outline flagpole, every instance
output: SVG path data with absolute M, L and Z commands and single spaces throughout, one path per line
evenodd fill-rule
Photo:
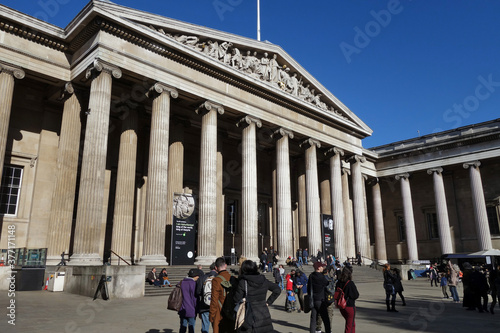
M 260 0 L 257 0 L 257 40 L 259 41 L 261 40 L 260 27 Z

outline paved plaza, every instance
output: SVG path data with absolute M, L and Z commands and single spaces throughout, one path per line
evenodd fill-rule
M 108 332 L 167 333 L 179 332 L 178 317 L 176 313 L 166 309 L 167 297 L 149 297 L 134 299 L 114 299 L 106 301 L 99 299 L 94 301 L 90 298 L 63 292 L 56 293 L 45 291 L 16 292 L 15 299 L 16 326 L 9 325 L 6 310 L 11 298 L 3 290 L 0 295 L 0 304 L 3 312 L 0 324 L 0 332 Z M 414 281 L 403 281 L 408 305 L 403 307 L 398 299 L 397 306 L 399 313 L 389 313 L 385 311 L 384 292 L 382 286 L 382 273 L 365 267 L 355 267 L 354 278 L 360 293 L 360 298 L 357 302 L 356 327 L 357 332 L 454 332 L 500 332 L 500 306 L 494 315 L 465 310 L 461 304 L 455 304 L 449 299 L 442 299 L 441 288 L 432 287 L 424 277 Z M 284 311 L 284 293 L 271 307 L 271 314 L 276 332 L 307 332 L 309 325 L 309 314 L 300 313 L 288 313 Z M 338 333 L 343 332 L 344 320 L 336 309 L 333 324 L 333 332 Z M 201 332 L 201 321 L 197 319 L 195 332 Z M 461 285 L 458 293 L 462 295 Z

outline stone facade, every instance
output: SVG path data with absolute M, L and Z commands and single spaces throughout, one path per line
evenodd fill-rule
M 198 227 L 197 262 L 205 264 L 235 248 L 238 254 L 255 260 L 264 247 L 274 246 L 282 258 L 295 255 L 297 247 L 308 247 L 312 255 L 321 245 L 319 214 L 334 214 L 335 251 L 342 257 L 352 257 L 361 251 L 366 263 L 376 259 L 381 262 L 427 259 L 445 252 L 465 252 L 500 246 L 500 234 L 495 233 L 493 214 L 498 218 L 500 179 L 497 172 L 500 162 L 500 124 L 498 120 L 366 150 L 361 141 L 373 131 L 278 46 L 148 14 L 103 1 L 93 0 L 66 30 L 56 27 L 0 5 L 0 169 L 23 174 L 16 189 L 9 187 L 14 213 L 2 202 L 0 249 L 8 248 L 8 226 L 15 226 L 15 247 L 48 248 L 48 264 L 58 264 L 61 252 L 70 253 L 72 266 L 93 266 L 109 260 L 114 266 L 119 260 L 111 251 L 133 263 L 161 265 L 169 260 L 174 193 L 188 191 L 195 198 Z

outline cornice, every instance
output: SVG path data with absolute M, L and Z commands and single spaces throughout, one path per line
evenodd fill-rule
M 20 25 L 16 23 L 10 21 L 3 17 L 0 17 L 0 30 L 4 31 L 6 32 L 45 46 L 60 51 L 65 52 L 69 50 L 69 46 L 63 40 L 55 38 L 39 31 L 32 29 L 27 26 Z

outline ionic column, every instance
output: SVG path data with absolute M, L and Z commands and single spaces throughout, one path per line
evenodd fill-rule
M 22 69 L 5 64 L 0 62 L 0 97 L 1 95 L 0 104 L 0 178 L 3 171 L 3 166 L 5 162 L 5 155 L 7 139 L 12 103 L 14 88 L 14 78 L 23 79 L 26 73 Z
M 122 131 L 120 137 L 120 142 L 116 186 L 115 201 L 111 249 L 125 260 L 130 263 L 131 259 L 131 249 L 134 207 L 136 170 L 137 142 L 137 113 L 132 109 L 122 121 Z M 119 264 L 120 259 L 111 253 L 112 264 Z
M 401 188 L 401 192 L 403 203 L 404 215 L 404 219 L 406 234 L 406 239 L 408 250 L 408 260 L 411 261 L 418 260 L 418 249 L 413 210 L 411 192 L 408 173 L 403 173 L 405 174 L 395 175 L 396 180 L 400 180 Z
M 475 162 L 464 163 L 463 166 L 465 169 L 469 168 L 470 172 L 470 180 L 475 221 L 476 225 L 476 231 L 480 250 L 485 250 L 492 249 L 491 235 L 490 233 L 483 188 L 479 167 L 481 165 L 480 161 L 473 161 Z
M 345 222 L 344 229 L 344 233 L 346 241 L 345 245 L 346 257 L 342 259 L 349 257 L 355 257 L 356 253 L 355 242 L 355 236 L 353 214 L 352 204 L 351 200 L 349 196 L 349 182 L 348 177 L 350 174 L 350 170 L 346 168 L 342 168 L 342 195 L 344 212 Z
M 175 118 L 173 118 L 171 122 L 172 123 L 170 137 L 170 143 L 168 153 L 169 154 L 168 161 L 168 168 L 167 201 L 166 199 L 167 207 L 166 225 L 172 225 L 173 219 L 173 201 L 174 193 L 183 193 L 183 179 L 184 157 L 184 133 L 189 124 L 187 121 Z
M 299 235 L 299 247 L 303 249 L 308 246 L 307 241 L 308 236 L 307 231 L 307 220 L 306 197 L 306 187 L 305 162 L 299 160 L 298 163 L 299 176 L 297 177 L 298 187 L 298 213 Z
M 258 240 L 258 208 L 257 175 L 256 128 L 262 126 L 261 120 L 246 116 L 237 123 L 237 126 L 243 128 L 242 139 L 242 250 L 241 255 L 246 258 L 257 262 L 259 261 Z
M 292 132 L 283 128 L 281 128 L 273 133 L 273 136 L 276 140 L 276 168 L 277 224 L 278 251 L 280 258 L 280 263 L 283 263 L 288 256 L 294 256 L 292 228 L 291 186 L 290 179 L 289 146 L 288 140 L 294 137 Z
M 344 212 L 342 192 L 342 183 L 341 156 L 344 156 L 344 151 L 339 148 L 335 147 L 328 150 L 327 154 L 331 154 L 330 158 L 331 200 L 334 229 L 335 256 L 343 261 L 347 257 L 345 248 L 346 246 L 345 241 L 346 243 L 344 228 L 345 221 L 344 216 Z
M 149 151 L 148 162 L 148 179 L 146 191 L 146 206 L 144 226 L 143 247 L 143 252 L 140 261 L 140 265 L 157 265 L 166 264 L 165 249 L 165 229 L 167 213 L 166 203 L 168 188 L 168 151 L 171 97 L 178 98 L 178 91 L 174 88 L 163 83 L 159 82 L 151 87 L 147 94 L 149 98 L 153 99 L 152 108 Z
M 200 161 L 200 169 L 199 206 L 198 245 L 198 255 L 195 261 L 198 264 L 210 265 L 216 259 L 217 215 L 217 114 L 223 115 L 224 111 L 223 106 L 206 100 L 196 111 L 202 118 L 201 138 Z
M 367 230 L 366 223 L 367 225 L 363 191 L 364 181 L 361 171 L 361 167 L 360 163 L 365 163 L 366 157 L 355 155 L 348 160 L 351 166 L 352 178 L 354 221 L 356 245 L 357 251 L 361 253 L 362 257 L 370 258 L 370 254 L 369 242 L 369 235 L 367 235 Z
M 443 179 L 442 175 L 443 169 L 440 167 L 436 168 L 428 169 L 427 173 L 433 175 L 433 179 L 434 191 L 436 206 L 436 210 L 438 222 L 441 251 L 442 255 L 447 254 L 454 253 L 451 235 L 448 213 L 447 208 L 445 191 Z
M 387 255 L 386 248 L 385 231 L 383 217 L 382 201 L 380 187 L 379 178 L 369 180 L 372 187 L 372 195 L 374 215 L 374 224 L 375 246 L 376 260 L 377 258 L 378 263 L 387 263 Z
M 99 254 L 100 245 L 99 240 L 104 211 L 103 207 L 108 137 L 109 119 L 111 99 L 112 78 L 120 78 L 122 74 L 120 69 L 97 58 L 86 73 L 86 78 L 92 80 L 91 84 L 83 153 L 81 165 L 79 195 L 74 240 L 74 247 L 70 265 L 102 265 L 102 259 Z
M 305 153 L 306 171 L 306 202 L 307 216 L 309 249 L 310 253 L 316 253 L 317 249 L 322 249 L 321 228 L 321 217 L 318 179 L 317 158 L 316 149 L 321 147 L 320 142 L 313 139 L 306 139 L 300 146 L 306 149 Z
M 70 239 L 73 215 L 77 176 L 78 163 L 80 143 L 81 125 L 80 115 L 81 111 L 81 106 L 79 98 L 75 93 L 72 84 L 68 81 L 63 90 L 64 104 L 57 156 L 57 167 L 55 179 L 55 184 L 50 212 L 47 245 L 48 249 L 47 258 L 47 265 L 57 265 L 61 260 L 61 252 L 69 253 Z

